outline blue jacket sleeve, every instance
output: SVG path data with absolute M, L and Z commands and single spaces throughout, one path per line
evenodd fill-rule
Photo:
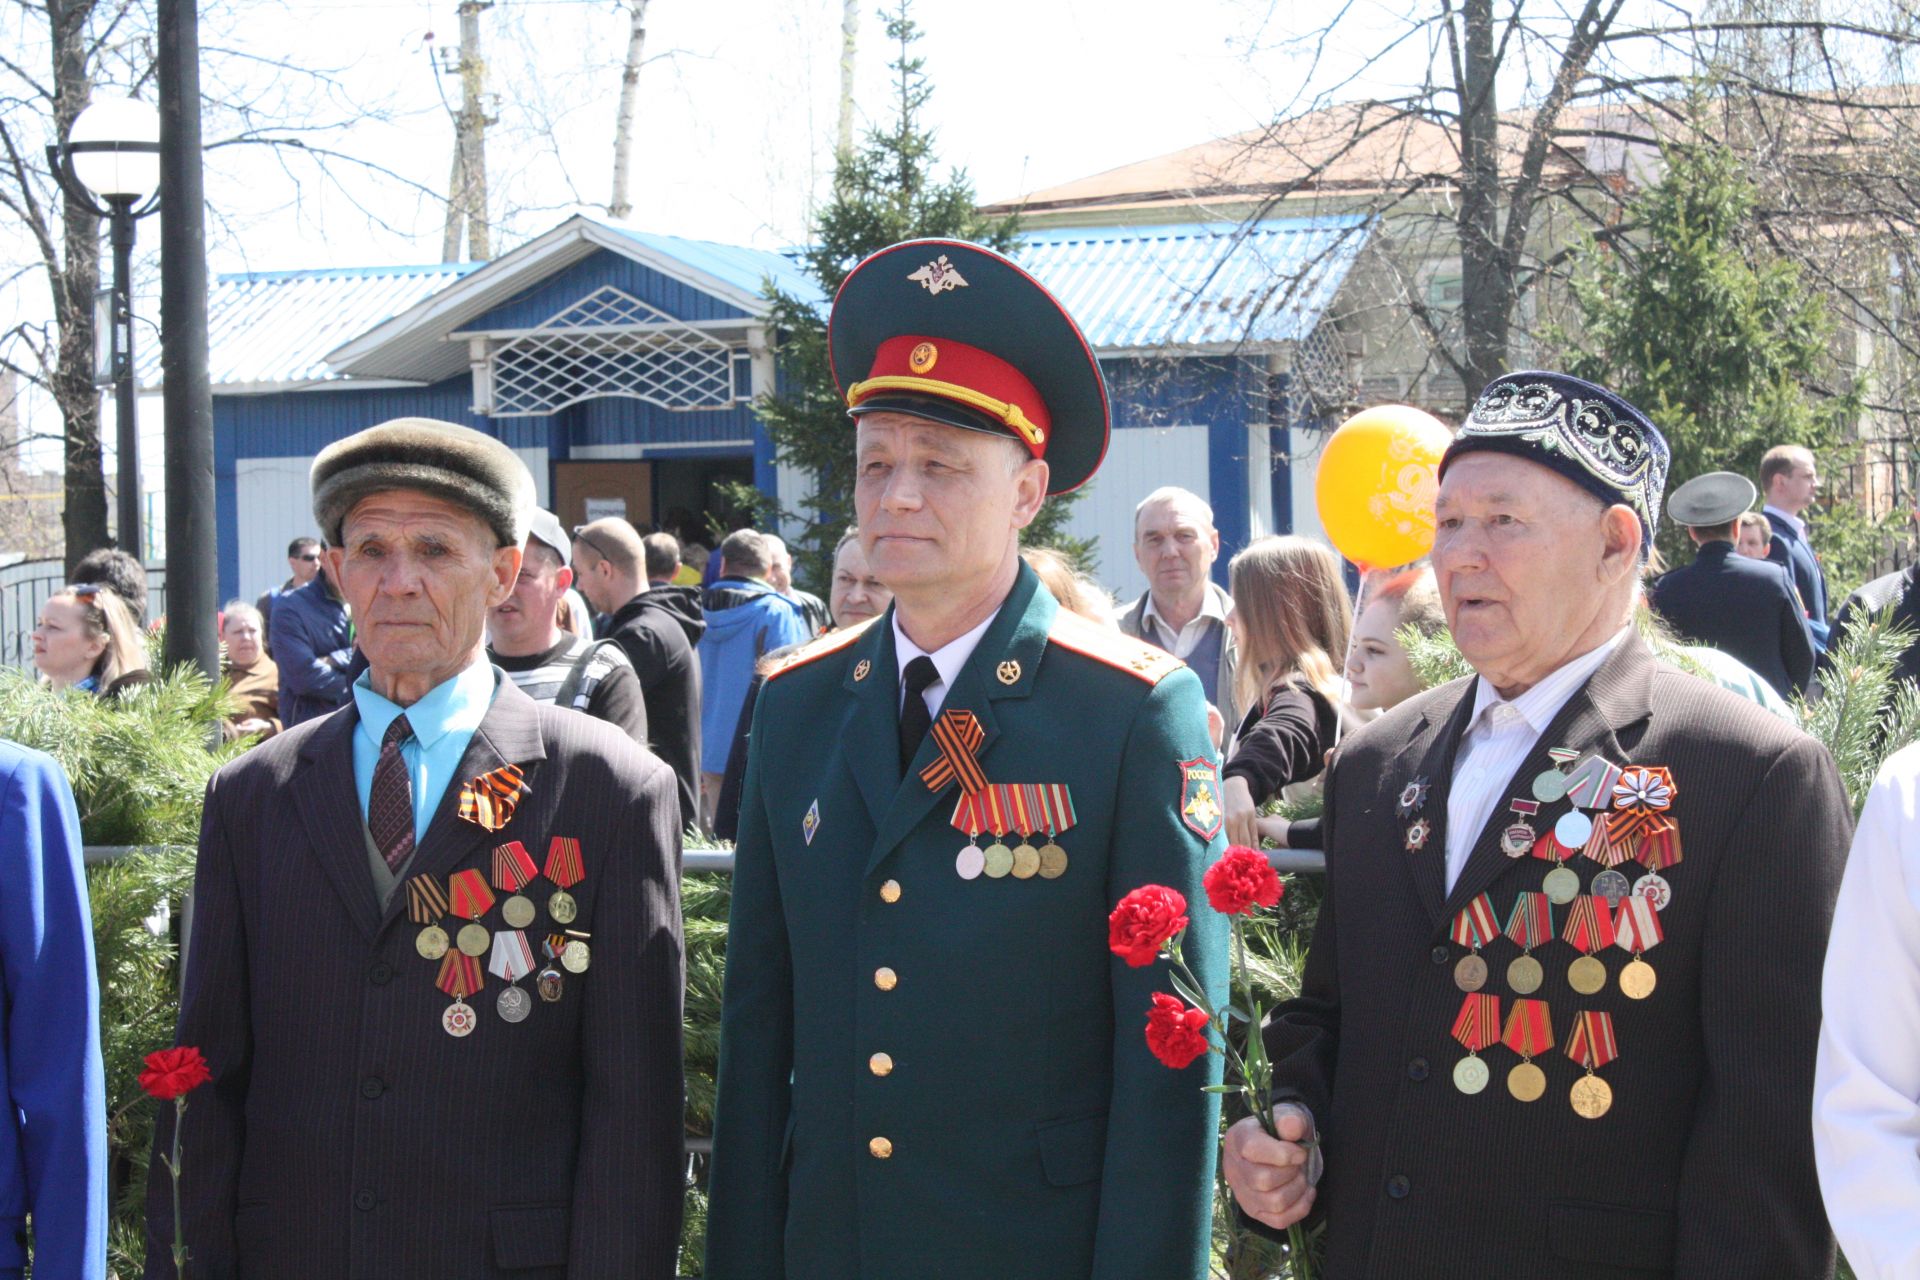
M 38 754 L 8 754 L 0 759 L 11 766 L 0 802 L 0 849 L 6 849 L 6 890 L 0 893 L 0 960 L 7 999 L 4 1073 L 19 1134 L 27 1206 L 33 1223 L 36 1274 L 97 1280 L 105 1274 L 107 1211 L 105 1092 L 99 1029 L 99 1000 L 79 823 L 71 789 L 56 763 Z
M 349 695 L 351 679 L 348 673 L 351 650 L 326 651 L 321 648 L 326 639 L 315 634 L 314 620 L 284 599 L 276 615 L 275 660 L 280 669 L 282 688 L 305 698 L 327 701 L 331 706 L 343 703 Z

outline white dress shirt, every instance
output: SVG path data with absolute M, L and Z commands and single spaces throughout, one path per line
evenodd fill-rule
M 909 663 L 918 656 L 931 657 L 940 678 L 927 686 L 922 695 L 931 716 L 937 717 L 950 687 L 998 613 L 998 608 L 978 625 L 935 651 L 929 653 L 913 642 L 902 629 L 896 608 L 892 623 L 900 681 L 896 694 L 896 705 L 903 703 L 906 691 L 904 674 Z
M 1143 630 L 1149 633 L 1147 638 L 1179 659 L 1186 660 L 1205 637 L 1214 621 L 1225 627 L 1227 621 L 1226 594 L 1209 581 L 1205 586 L 1202 605 L 1198 613 L 1175 634 L 1170 624 L 1158 611 L 1151 592 L 1146 593 L 1141 617 Z
M 1582 688 L 1630 628 L 1624 628 L 1600 646 L 1556 669 L 1515 699 L 1503 699 L 1483 676 L 1477 680 L 1472 718 L 1456 752 L 1447 801 L 1446 889 L 1449 894 L 1467 863 L 1479 835 L 1517 769 L 1561 709 Z
M 1818 1049 L 1813 1122 L 1816 1160 L 1827 1216 L 1859 1280 L 1909 1280 L 1920 1275 L 1920 746 L 1908 746 L 1885 761 L 1866 799 L 1840 888 L 1823 973 L 1823 1020 Z

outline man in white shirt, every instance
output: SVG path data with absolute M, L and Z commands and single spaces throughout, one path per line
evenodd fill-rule
M 1909 746 L 1885 761 L 1865 803 L 1839 895 L 1824 971 L 1822 1025 L 1814 1097 L 1814 1144 L 1829 1218 L 1858 1280 L 1901 1280 L 1920 1275 L 1920 746 Z
M 1818 742 L 1731 693 L 1658 662 L 1630 624 L 1666 478 L 1667 446 L 1654 425 L 1618 395 L 1564 374 L 1514 373 L 1488 385 L 1441 462 L 1433 562 L 1451 634 L 1478 674 L 1411 698 L 1345 741 L 1330 770 L 1323 833 L 1329 873 L 1299 997 L 1278 1008 L 1265 1031 L 1279 1136 L 1243 1120 L 1228 1133 L 1224 1170 L 1244 1212 L 1268 1229 L 1326 1216 L 1326 1275 L 1383 1280 L 1451 1280 L 1471 1276 L 1792 1280 L 1829 1275 L 1833 1260 L 1807 1125 L 1819 1015 L 1818 974 L 1851 818 L 1833 763 Z
M 1210 702 L 1220 711 L 1228 730 L 1238 727 L 1239 717 L 1233 693 L 1236 645 L 1227 621 L 1233 603 L 1225 590 L 1210 580 L 1210 572 L 1219 554 L 1220 542 L 1211 507 L 1195 493 L 1175 486 L 1165 486 L 1150 493 L 1136 508 L 1133 550 L 1137 564 L 1150 589 L 1120 611 L 1118 622 L 1123 633 L 1148 641 L 1188 663 L 1200 675 Z

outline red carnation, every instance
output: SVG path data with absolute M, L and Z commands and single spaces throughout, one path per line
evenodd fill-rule
M 1209 1044 L 1205 1029 L 1211 1024 L 1207 1014 L 1166 993 L 1155 993 L 1147 1016 L 1146 1039 L 1150 1050 L 1159 1061 L 1173 1069 L 1185 1068 L 1208 1051 Z
M 147 1093 L 162 1101 L 177 1099 L 212 1079 L 211 1074 L 200 1050 L 196 1047 L 185 1046 L 176 1048 L 160 1050 L 145 1056 L 146 1070 L 140 1073 L 137 1081 Z
M 1270 907 L 1276 905 L 1283 895 L 1284 886 L 1264 854 L 1247 846 L 1230 846 L 1222 857 L 1203 875 L 1203 883 L 1211 905 L 1224 915 L 1249 914 L 1255 905 Z
M 1143 967 L 1152 963 L 1164 945 L 1188 925 L 1186 899 L 1178 892 L 1162 885 L 1146 885 L 1132 891 L 1123 897 L 1109 917 L 1109 944 L 1111 952 L 1122 957 L 1130 967 Z

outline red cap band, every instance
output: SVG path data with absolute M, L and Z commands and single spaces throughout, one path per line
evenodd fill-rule
M 993 418 L 1027 446 L 1035 458 L 1043 457 L 1052 432 L 1050 415 L 1033 384 L 1009 362 L 978 348 L 960 342 L 903 334 L 884 341 L 878 349 L 868 378 L 847 388 L 847 405 L 853 409 L 872 397 L 894 393 L 920 394 L 947 400 Z

